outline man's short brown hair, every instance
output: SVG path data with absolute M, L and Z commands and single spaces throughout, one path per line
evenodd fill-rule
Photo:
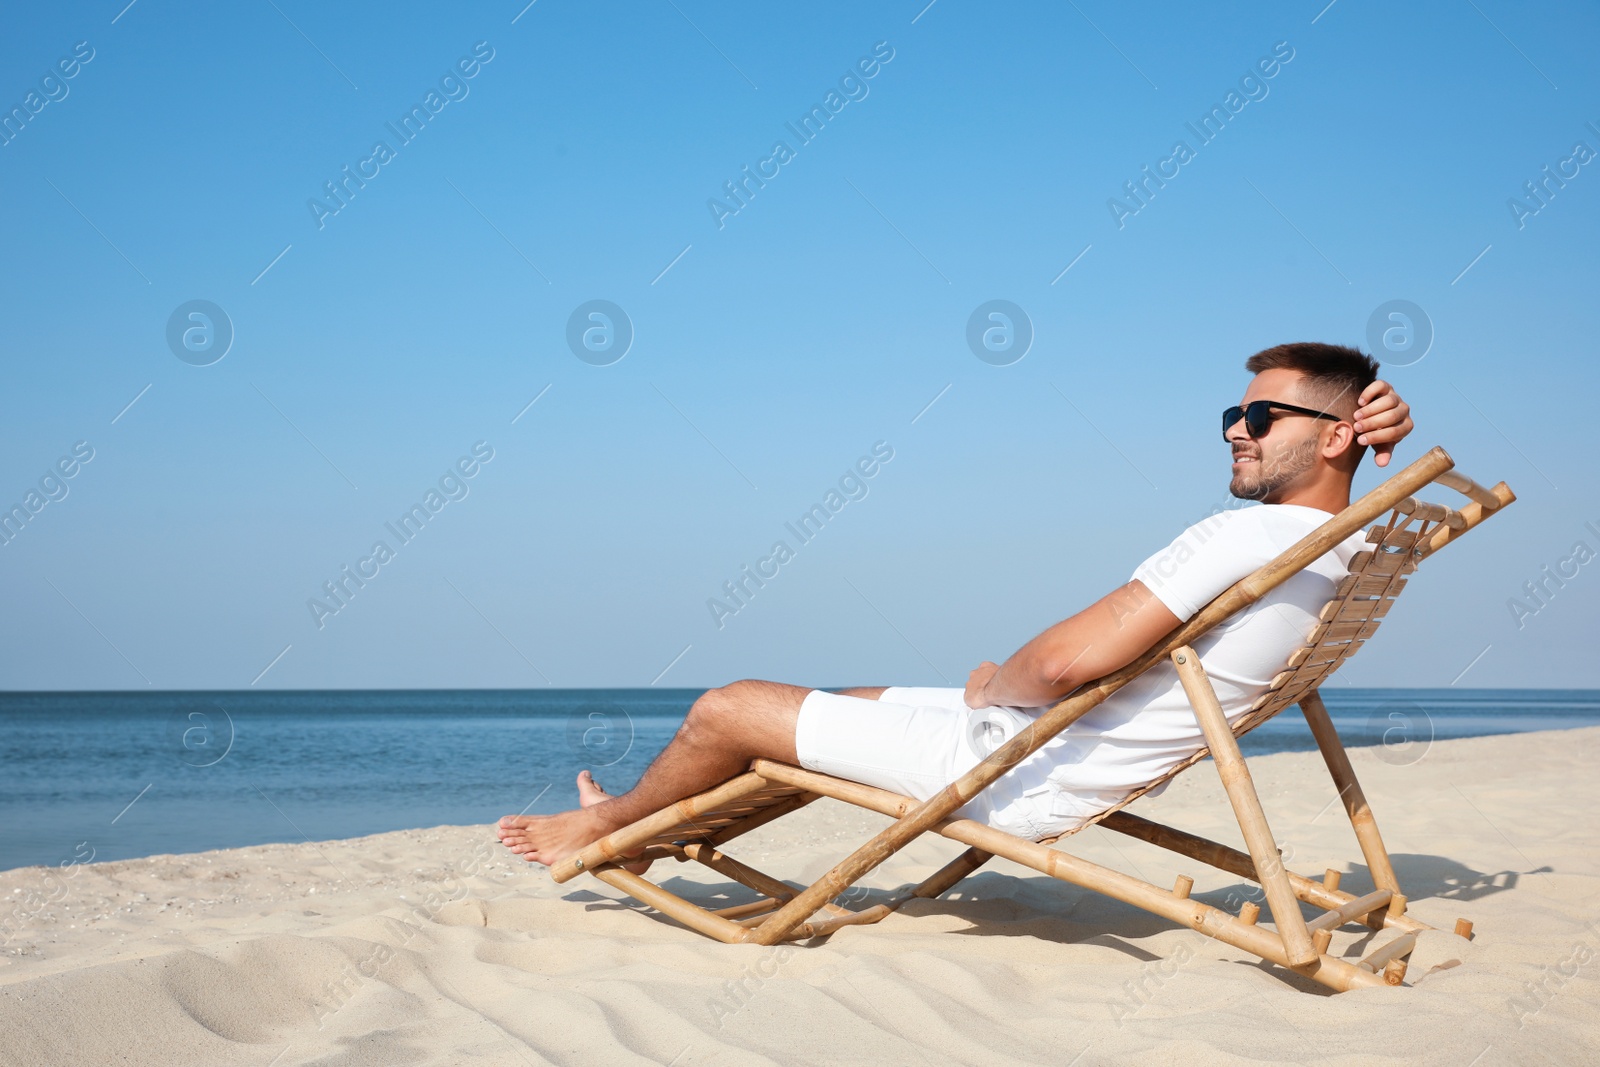
M 1347 417 L 1353 415 L 1361 392 L 1377 378 L 1380 365 L 1375 359 L 1352 347 L 1319 343 L 1301 342 L 1280 345 L 1260 351 L 1246 360 L 1245 369 L 1253 374 L 1272 369 L 1290 369 L 1304 374 L 1302 398 L 1307 405 Z

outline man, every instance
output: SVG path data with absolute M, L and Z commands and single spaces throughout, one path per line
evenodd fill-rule
M 551 816 L 506 816 L 497 827 L 502 843 L 528 860 L 552 865 L 612 831 L 740 773 L 756 757 L 772 758 L 926 800 L 1072 691 L 1135 660 L 1222 591 L 1276 556 L 1349 504 L 1352 478 L 1369 444 L 1382 467 L 1412 426 L 1408 406 L 1377 375 L 1378 363 L 1353 348 L 1302 342 L 1263 350 L 1245 362 L 1253 377 L 1239 406 L 1224 413 L 1224 436 L 1233 451 L 1231 495 L 1261 504 L 1208 516 L 1142 564 L 1128 583 L 1031 640 L 1001 665 L 986 661 L 971 672 L 965 690 L 875 687 L 831 692 L 751 679 L 708 691 L 696 701 L 675 737 L 628 793 L 610 797 L 584 771 L 577 777 L 581 808 Z M 1173 667 L 1164 663 L 1151 668 L 1002 776 L 959 814 L 1034 840 L 1073 829 L 1198 751 L 1205 743 Z M 1230 720 L 1242 714 L 1303 642 L 1363 538 L 1360 531 L 1251 606 L 1193 642 Z

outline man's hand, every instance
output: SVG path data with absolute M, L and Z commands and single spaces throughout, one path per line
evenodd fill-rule
M 1375 463 L 1381 467 L 1388 465 L 1395 444 L 1409 434 L 1415 425 L 1409 415 L 1410 409 L 1394 390 L 1392 385 L 1380 379 L 1373 382 L 1364 389 L 1358 400 L 1358 408 L 1354 414 L 1354 428 L 1358 434 L 1357 443 L 1373 447 Z
M 965 702 L 971 708 L 975 709 L 992 706 L 992 702 L 984 696 L 986 686 L 999 669 L 998 665 L 989 661 L 985 661 L 970 672 L 965 691 Z

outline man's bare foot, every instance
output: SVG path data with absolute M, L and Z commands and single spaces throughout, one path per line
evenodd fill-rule
M 559 863 L 617 828 L 592 809 L 612 798 L 593 779 L 586 769 L 576 778 L 581 808 L 549 816 L 509 815 L 500 819 L 496 829 L 498 838 L 508 848 L 528 861 L 549 865 Z M 626 866 L 631 873 L 641 874 L 650 867 L 649 861 Z
M 594 780 L 590 771 L 583 770 L 578 773 L 576 781 L 581 808 L 591 807 L 611 798 L 611 794 L 607 792 Z

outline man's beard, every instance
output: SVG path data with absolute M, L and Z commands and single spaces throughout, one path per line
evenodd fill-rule
M 1267 451 L 1258 447 L 1259 456 L 1256 463 L 1247 465 L 1231 479 L 1229 490 L 1233 497 L 1250 500 L 1261 500 L 1296 479 L 1314 466 L 1320 443 L 1316 435 L 1304 439 L 1286 449 L 1273 451 L 1269 459 Z

